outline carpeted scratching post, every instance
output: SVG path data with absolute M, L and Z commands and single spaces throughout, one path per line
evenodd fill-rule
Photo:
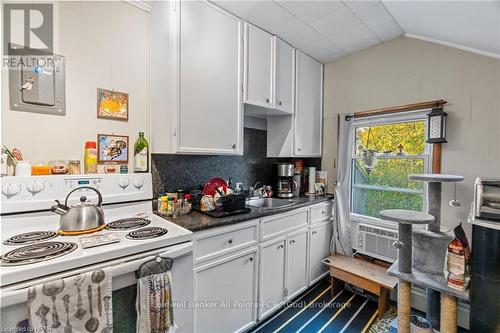
M 411 283 L 408 282 L 402 279 L 399 279 L 398 287 L 397 306 L 398 328 L 398 333 L 410 333 L 410 325 L 411 303 Z
M 428 224 L 434 222 L 434 217 L 428 214 L 421 212 L 405 210 L 384 210 L 380 212 L 381 218 L 388 221 L 392 221 L 398 223 L 398 241 L 393 244 L 398 250 L 398 271 L 407 274 L 412 274 L 412 224 Z M 404 279 L 399 278 L 398 291 L 398 333 L 410 333 L 411 294 L 411 283 Z
M 442 292 L 441 299 L 441 313 L 440 311 L 441 318 L 441 322 L 440 326 L 441 328 L 440 333 L 457 333 L 457 298 L 451 295 L 446 294 Z

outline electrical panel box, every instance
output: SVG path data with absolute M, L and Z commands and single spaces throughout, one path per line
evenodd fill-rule
M 10 106 L 11 110 L 57 115 L 65 115 L 65 66 L 64 57 L 60 55 L 40 56 L 31 56 L 21 56 L 18 68 L 10 69 L 9 74 L 9 84 Z

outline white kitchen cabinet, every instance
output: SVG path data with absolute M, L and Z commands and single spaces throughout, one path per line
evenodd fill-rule
M 268 108 L 273 106 L 273 47 L 274 39 L 272 35 L 259 28 L 245 22 L 245 44 L 244 48 L 245 52 L 245 78 L 244 101 L 245 103 Z
M 231 154 L 243 154 L 243 96 L 241 87 L 243 83 L 243 22 L 236 17 L 212 4 L 204 1 L 173 1 L 169 3 L 170 9 L 168 19 L 153 13 L 152 20 L 152 39 L 151 92 L 152 128 L 155 153 Z M 162 43 L 168 43 L 168 48 L 155 46 Z
M 290 299 L 306 289 L 308 285 L 308 279 L 307 264 L 308 256 L 307 245 L 308 231 L 306 229 L 290 235 L 287 238 L 287 255 L 286 296 Z
M 239 332 L 246 330 L 256 322 L 256 308 L 252 306 L 257 301 L 257 287 L 258 251 L 257 246 L 244 251 L 233 254 L 194 269 L 194 292 L 196 304 L 208 304 L 204 307 L 198 306 L 194 311 L 194 322 L 195 332 L 204 333 L 211 333 L 216 332 L 220 333 Z
M 294 127 L 294 137 L 293 144 L 295 156 L 321 156 L 322 142 L 322 98 L 323 68 L 322 64 L 306 54 L 297 50 L 296 55 L 296 105 Z
M 259 291 L 259 319 L 262 319 L 271 313 L 283 303 L 286 297 L 285 292 L 286 256 L 285 252 L 286 238 L 281 237 L 260 246 Z
M 274 36 L 274 94 L 274 108 L 289 114 L 293 114 L 294 110 L 294 99 L 295 77 L 295 49 L 290 45 L 278 37 Z
M 333 227 L 331 221 L 310 227 L 309 252 L 309 286 L 315 283 L 328 273 L 328 267 L 324 264 L 321 261 L 330 255 L 330 244 L 332 236 Z
M 295 77 L 294 110 L 293 116 L 287 117 L 267 117 L 267 157 L 321 157 L 322 149 L 322 127 L 323 65 L 301 51 L 296 50 L 295 55 Z

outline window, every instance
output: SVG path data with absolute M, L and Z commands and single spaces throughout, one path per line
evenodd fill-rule
M 408 175 L 414 173 L 429 173 L 430 167 L 430 145 L 426 144 L 426 122 L 425 113 L 420 112 L 411 116 L 394 116 L 376 120 L 354 120 L 353 129 L 353 150 L 351 168 L 351 212 L 360 215 L 379 218 L 379 211 L 386 209 L 406 209 L 420 211 L 424 210 L 424 190 L 421 182 L 408 181 Z M 363 153 L 367 150 L 376 151 L 376 162 L 374 168 L 367 167 Z

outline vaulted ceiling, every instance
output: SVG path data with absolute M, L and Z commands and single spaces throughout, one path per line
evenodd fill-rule
M 405 35 L 437 42 L 500 58 L 500 1 L 340 1 L 336 0 L 308 1 L 285 0 L 249 1 L 213 0 L 214 3 L 241 18 L 279 36 L 296 47 L 325 63 L 394 38 Z

